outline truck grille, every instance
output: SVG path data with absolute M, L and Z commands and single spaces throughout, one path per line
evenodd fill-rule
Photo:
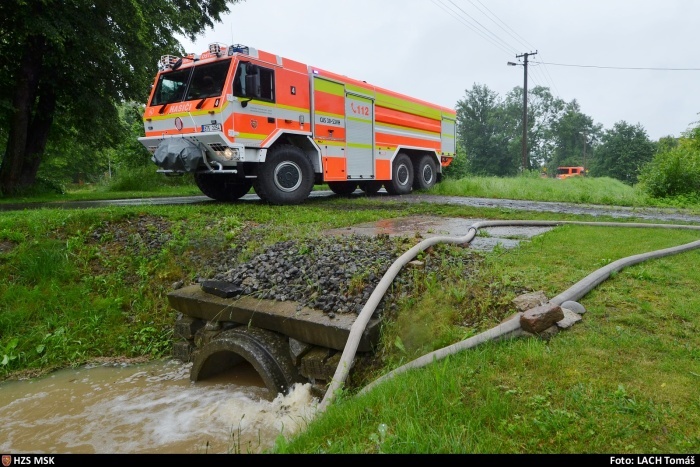
M 219 152 L 224 152 L 227 147 L 226 145 L 219 143 L 208 144 L 212 151 Z

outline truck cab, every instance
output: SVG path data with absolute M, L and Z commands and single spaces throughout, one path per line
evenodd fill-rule
M 581 176 L 585 175 L 585 171 L 584 167 L 578 166 L 571 166 L 569 167 L 558 167 L 556 177 L 558 179 L 564 179 L 576 176 Z

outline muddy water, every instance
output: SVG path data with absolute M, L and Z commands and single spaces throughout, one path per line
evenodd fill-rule
M 176 360 L 126 366 L 97 366 L 59 371 L 41 378 L 21 381 L 7 381 L 0 384 L 0 453 L 172 453 L 176 454 L 217 453 L 258 453 L 273 446 L 279 433 L 290 435 L 301 430 L 312 417 L 318 400 L 312 397 L 309 385 L 299 385 L 287 396 L 269 400 L 263 381 L 250 365 L 239 365 L 235 371 L 222 376 L 195 383 L 189 380 L 190 364 L 185 365 Z

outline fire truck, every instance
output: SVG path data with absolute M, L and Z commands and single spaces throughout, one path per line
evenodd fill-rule
M 428 189 L 441 180 L 443 170 L 454 159 L 456 112 L 450 109 L 247 46 L 213 43 L 204 53 L 161 57 L 159 67 L 143 117 L 145 136 L 138 139 L 151 153 L 158 172 L 168 175 L 192 173 L 196 184 L 205 195 L 218 201 L 235 201 L 253 189 L 262 200 L 277 205 L 299 204 L 307 199 L 314 185 L 326 184 L 335 194 L 348 195 L 359 189 L 367 195 L 375 195 L 383 186 L 390 195 L 405 195 L 416 189 Z M 415 77 L 431 86 L 439 86 L 434 73 L 426 72 Z

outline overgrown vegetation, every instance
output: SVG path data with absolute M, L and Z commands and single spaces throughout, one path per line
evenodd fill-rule
M 654 158 L 651 162 L 644 167 L 640 176 L 641 188 L 649 195 L 655 198 L 666 198 L 687 199 L 697 202 L 700 198 L 700 126 L 689 132 L 675 144 L 669 147 L 664 147 Z
M 405 270 L 401 277 L 412 285 L 383 326 L 381 344 L 373 361 L 359 364 L 343 393 L 327 412 L 310 422 L 306 431 L 293 439 L 280 439 L 275 452 L 384 452 L 391 453 L 446 452 L 633 452 L 690 453 L 699 445 L 700 401 L 695 390 L 700 369 L 696 284 L 698 272 L 686 266 L 699 260 L 698 251 L 644 263 L 615 275 L 581 300 L 588 310 L 583 322 L 547 342 L 536 339 L 489 344 L 392 379 L 365 396 L 355 397 L 356 391 L 377 377 L 429 351 L 444 347 L 493 326 L 514 312 L 511 299 L 525 291 L 543 290 L 551 298 L 594 270 L 620 257 L 697 240 L 697 232 L 565 226 L 533 239 L 514 250 L 499 249 L 486 255 L 458 246 L 435 246 L 419 258 L 439 268 Z M 570 216 L 433 205 L 390 204 L 364 199 L 313 199 L 301 206 L 277 207 L 253 203 L 195 206 L 101 208 L 75 211 L 45 209 L 5 213 L 0 221 L 0 374 L 6 379 L 102 359 L 155 359 L 168 356 L 175 317 L 164 298 L 174 281 L 208 277 L 207 258 L 234 247 L 242 261 L 273 242 L 321 234 L 321 230 L 392 217 L 425 214 L 472 218 L 584 219 Z

